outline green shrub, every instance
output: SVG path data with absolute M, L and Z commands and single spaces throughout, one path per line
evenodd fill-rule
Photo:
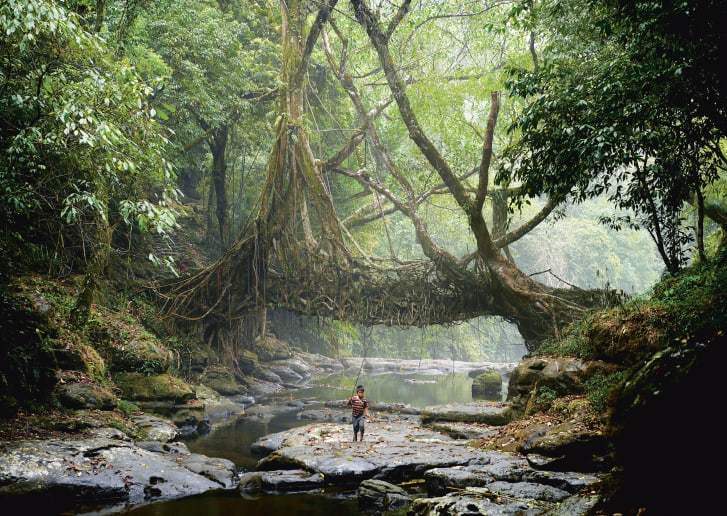
M 125 416 L 129 416 L 140 411 L 140 407 L 133 403 L 129 401 L 125 400 L 118 400 L 117 407 Z
M 558 392 L 548 386 L 536 387 L 536 393 L 532 398 L 526 409 L 526 413 L 531 414 L 541 411 L 547 411 L 551 406 L 555 400 L 559 397 Z
M 609 401 L 616 388 L 622 384 L 628 375 L 628 371 L 620 371 L 608 374 L 599 373 L 594 375 L 585 382 L 585 386 L 586 396 L 591 405 L 596 412 L 604 412 L 610 404 Z

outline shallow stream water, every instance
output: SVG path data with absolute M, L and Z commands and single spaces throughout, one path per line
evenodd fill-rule
M 253 498 L 244 498 L 234 491 L 223 493 L 210 493 L 205 495 L 167 502 L 158 503 L 131 509 L 128 513 L 138 516 L 183 516 L 195 514 L 218 515 L 237 514 L 273 516 L 292 516 L 296 515 L 329 516 L 340 514 L 352 515 L 359 514 L 357 502 L 351 491 L 345 492 L 335 491 L 311 494 L 265 495 Z M 392 373 L 369 375 L 362 373 L 358 382 L 366 386 L 366 397 L 373 403 L 405 403 L 418 407 L 456 402 L 468 402 L 472 400 L 471 391 L 472 380 L 464 373 L 440 375 L 403 375 Z M 209 434 L 186 443 L 192 452 L 230 459 L 239 467 L 245 470 L 253 469 L 259 458 L 250 452 L 250 445 L 261 436 L 311 423 L 297 418 L 298 409 L 280 414 L 265 422 L 248 417 L 242 417 L 235 421 L 214 430 Z M 291 400 L 299 399 L 324 401 L 347 398 L 351 394 L 355 377 L 337 375 L 316 380 L 311 385 L 265 401 L 265 404 L 284 404 Z

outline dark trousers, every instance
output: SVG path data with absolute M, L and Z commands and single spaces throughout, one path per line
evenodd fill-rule
M 365 426 L 365 419 L 363 415 L 358 416 L 353 416 L 352 419 L 354 435 L 354 438 L 359 431 L 363 437 Z

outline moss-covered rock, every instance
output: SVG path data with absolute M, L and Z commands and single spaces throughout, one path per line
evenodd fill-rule
M 615 365 L 597 361 L 587 361 L 570 357 L 533 357 L 521 361 L 513 372 L 509 381 L 508 398 L 511 402 L 516 413 L 522 413 L 528 405 L 536 404 L 538 409 L 544 408 L 540 402 L 541 398 L 551 397 L 550 401 L 560 396 L 583 393 L 585 388 L 585 381 L 597 374 L 608 374 L 618 369 Z
M 112 372 L 128 371 L 139 372 L 147 374 L 160 374 L 168 371 L 172 360 L 172 354 L 160 341 L 157 337 L 147 331 L 133 318 L 128 314 L 121 312 L 116 312 L 100 307 L 95 307 L 87 325 L 86 333 L 89 340 L 104 358 Z
M 54 394 L 57 400 L 65 407 L 75 409 L 90 409 L 111 410 L 116 407 L 118 400 L 112 392 L 104 387 L 92 382 L 69 382 L 57 384 L 54 390 Z
M 78 371 L 84 373 L 96 381 L 100 382 L 105 380 L 107 376 L 106 364 L 104 360 L 94 348 L 86 344 L 75 342 L 57 342 L 52 351 L 56 365 L 60 369 Z
M 292 357 L 291 349 L 287 343 L 271 335 L 269 335 L 262 338 L 258 338 L 255 343 L 255 351 L 259 360 L 264 361 L 283 360 Z
M 122 372 L 115 375 L 113 379 L 122 392 L 123 398 L 132 401 L 169 401 L 182 402 L 195 398 L 195 392 L 192 386 L 191 386 L 181 379 L 168 374 L 163 374 L 148 376 L 138 373 Z
M 156 339 L 140 338 L 136 338 L 129 341 L 112 346 L 109 350 L 110 354 L 111 369 L 114 371 L 131 371 L 142 372 L 146 374 L 160 374 L 166 372 L 169 368 L 171 364 L 171 353 L 159 343 Z
M 255 352 L 248 350 L 243 350 L 238 358 L 238 365 L 242 373 L 249 374 L 253 373 L 258 366 L 259 362 L 258 356 Z
M 200 377 L 200 382 L 208 387 L 221 394 L 226 395 L 233 395 L 242 394 L 247 392 L 247 388 L 239 383 L 231 370 L 222 366 L 209 366 Z
M 495 398 L 499 399 L 502 389 L 502 378 L 499 372 L 493 370 L 481 373 L 474 378 L 472 386 L 472 396 L 475 398 Z
M 667 317 L 666 310 L 645 303 L 644 305 L 636 305 L 629 310 L 619 309 L 614 309 L 594 314 L 585 329 L 584 337 L 590 344 L 593 358 L 628 366 L 639 361 L 645 356 L 655 352 L 664 347 L 666 340 L 665 326 L 657 322 Z

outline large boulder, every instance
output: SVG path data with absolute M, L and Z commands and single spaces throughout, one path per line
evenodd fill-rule
M 65 407 L 75 409 L 89 409 L 112 410 L 117 406 L 118 399 L 110 390 L 93 382 L 71 381 L 70 382 L 58 383 L 54 389 L 54 394 L 57 400 Z
M 304 377 L 298 373 L 290 367 L 284 364 L 280 363 L 272 363 L 268 365 L 268 369 L 281 379 L 282 382 L 291 383 L 298 383 L 302 381 Z
M 247 393 L 247 388 L 239 383 L 235 375 L 230 369 L 223 366 L 208 366 L 198 381 L 203 384 L 213 389 L 219 393 L 225 395 L 236 395 Z
M 312 372 L 312 367 L 305 362 L 302 358 L 297 356 L 292 358 L 284 360 L 274 361 L 273 364 L 281 365 L 288 367 L 302 377 L 306 378 L 311 376 Z
M 290 492 L 297 492 L 308 491 L 322 488 L 324 484 L 324 479 L 322 474 L 318 473 L 313 473 L 303 470 L 279 470 L 277 471 L 263 471 L 251 472 L 241 475 L 239 485 L 241 493 L 246 494 Z
M 236 487 L 236 467 L 234 463 L 228 459 L 208 457 L 200 454 L 193 453 L 191 454 L 183 454 L 178 462 L 187 469 L 210 480 L 217 483 L 221 487 L 225 489 L 231 489 Z
M 234 487 L 234 466 L 228 461 L 210 458 L 208 466 L 200 466 L 205 460 L 189 454 L 184 448 L 175 447 L 168 453 L 152 452 L 119 439 L 92 438 L 81 440 L 38 440 L 4 443 L 0 449 L 0 495 L 4 500 L 4 508 L 11 513 L 33 511 L 27 504 L 31 502 L 39 507 L 53 507 L 55 512 L 85 503 L 109 503 L 138 504 L 199 494 L 211 490 Z M 21 498 L 6 497 L 2 495 L 29 495 Z M 226 467 L 226 475 L 220 473 Z
M 254 345 L 256 353 L 260 360 L 266 362 L 276 360 L 283 360 L 292 357 L 291 349 L 287 343 L 271 335 L 268 335 L 263 338 L 259 338 L 256 340 Z
M 268 367 L 260 366 L 254 371 L 253 375 L 254 377 L 267 382 L 276 383 L 280 384 L 284 383 L 282 378 L 279 376 Z
M 361 482 L 357 491 L 357 495 L 360 508 L 364 511 L 374 511 L 378 513 L 403 509 L 411 503 L 411 498 L 405 490 L 393 484 L 380 480 L 371 479 Z
M 508 404 L 492 402 L 473 402 L 471 403 L 455 403 L 444 405 L 426 407 L 421 413 L 422 422 L 426 423 L 437 421 L 484 423 L 492 425 L 506 425 L 511 419 L 511 410 Z
M 473 398 L 500 399 L 502 388 L 502 377 L 499 372 L 493 370 L 480 373 L 480 374 L 474 377 L 472 387 L 472 394 Z
M 121 390 L 124 399 L 135 401 L 158 401 L 183 402 L 195 398 L 195 392 L 193 388 L 181 379 L 168 374 L 162 374 L 149 376 L 139 373 L 124 372 L 114 375 L 114 381 Z
M 261 437 L 251 444 L 251 450 L 252 452 L 258 455 L 265 456 L 283 447 L 284 441 L 289 434 L 289 431 L 282 431 Z
M 508 399 L 517 413 L 523 412 L 529 399 L 538 391 L 545 388 L 550 389 L 555 395 L 562 396 L 570 394 L 579 394 L 583 392 L 585 381 L 598 373 L 607 374 L 614 371 L 615 366 L 601 361 L 584 361 L 578 358 L 566 357 L 534 357 L 525 359 L 518 364 L 510 378 L 508 390 Z
M 540 463 L 546 465 L 548 469 L 561 470 L 593 471 L 606 470 L 612 465 L 612 445 L 608 437 L 601 431 L 582 427 L 569 420 L 559 424 L 545 427 L 534 432 L 526 438 L 520 450 L 531 458 L 531 463 L 536 464 Z
M 170 421 L 159 417 L 146 414 L 139 414 L 130 418 L 136 426 L 140 429 L 145 438 L 151 441 L 162 442 L 162 443 L 175 440 L 179 435 L 178 427 Z
M 248 350 L 243 350 L 237 358 L 238 366 L 241 372 L 245 374 L 249 374 L 253 373 L 258 366 L 259 360 L 258 356 L 255 352 Z

